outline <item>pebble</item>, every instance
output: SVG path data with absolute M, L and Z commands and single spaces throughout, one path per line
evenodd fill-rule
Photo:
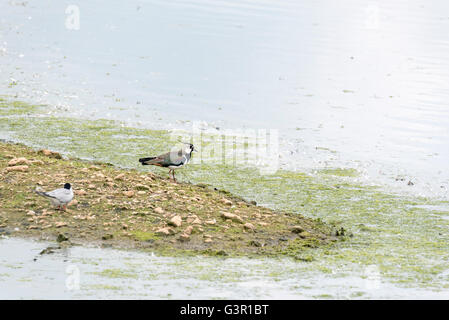
M 134 191 L 126 191 L 122 193 L 129 198 L 132 198 L 134 195 Z
M 254 230 L 255 228 L 253 224 L 249 223 L 245 223 L 244 226 L 244 228 L 250 230 Z
M 160 207 L 158 207 L 154 209 L 154 212 L 159 214 L 163 214 L 164 212 L 164 210 Z
M 236 222 L 243 223 L 243 219 L 239 216 L 235 214 L 226 212 L 221 212 L 221 216 L 225 219 L 229 219 Z
M 7 172 L 13 171 L 17 171 L 24 172 L 28 171 L 29 167 L 26 165 L 22 165 L 18 166 L 8 167 L 6 169 Z
M 170 219 L 169 224 L 176 227 L 180 227 L 182 224 L 182 220 L 181 216 L 177 215 Z
M 19 157 L 21 158 L 15 158 L 11 160 L 8 162 L 8 166 L 24 165 L 28 165 L 32 162 L 23 157 Z
M 165 228 L 160 228 L 155 231 L 156 234 L 167 235 L 171 235 L 175 233 L 175 231 L 170 227 L 163 227 Z
M 232 201 L 231 201 L 227 199 L 224 198 L 220 200 L 220 202 L 226 205 L 231 206 L 232 206 Z
M 77 195 L 83 196 L 81 195 L 85 195 L 88 193 L 84 190 L 82 189 L 78 190 L 76 190 L 73 192 Z

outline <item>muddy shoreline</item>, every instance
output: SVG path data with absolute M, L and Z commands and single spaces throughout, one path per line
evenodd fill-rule
M 108 164 L 76 159 L 65 159 L 58 153 L 47 150 L 34 150 L 19 144 L 0 142 L 0 233 L 15 236 L 58 241 L 61 245 L 82 244 L 92 244 L 105 247 L 148 250 L 169 256 L 180 255 L 261 256 L 289 256 L 304 260 L 304 253 L 317 247 L 330 246 L 339 239 L 345 239 L 345 233 L 318 220 L 303 217 L 299 214 L 276 211 L 259 206 L 253 201 L 248 201 L 222 190 L 203 184 L 196 185 L 182 182 L 174 183 L 166 177 L 149 172 L 145 174 L 133 169 L 120 169 Z M 47 200 L 32 192 L 37 185 L 48 191 L 59 187 L 66 182 L 72 183 L 75 195 L 66 212 L 53 209 Z

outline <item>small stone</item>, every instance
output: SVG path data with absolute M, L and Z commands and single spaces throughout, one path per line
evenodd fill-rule
M 125 175 L 126 174 L 122 173 L 118 175 L 114 178 L 116 181 L 123 181 L 125 176 Z
M 96 189 L 96 186 L 93 184 L 89 184 L 88 187 L 88 189 Z
M 258 222 L 259 225 L 263 226 L 267 226 L 269 224 L 265 222 Z
M 227 199 L 224 198 L 220 200 L 220 202 L 228 206 L 232 206 L 232 201 L 231 201 Z
M 164 212 L 164 210 L 160 207 L 158 207 L 154 209 L 154 212 L 158 214 L 163 214 Z
M 170 222 L 169 220 L 168 224 L 176 227 L 180 227 L 182 224 L 182 220 L 181 216 L 177 215 L 170 219 Z
M 207 238 L 203 241 L 206 243 L 211 243 L 213 240 L 211 238 Z
M 57 228 L 64 227 L 62 226 L 67 226 L 67 223 L 63 222 L 56 222 L 55 225 Z
M 156 234 L 165 235 L 167 236 L 170 235 L 174 234 L 175 232 L 172 228 L 168 227 L 163 227 L 165 228 L 160 228 L 155 231 Z
M 32 216 L 36 215 L 36 214 L 33 210 L 29 210 L 27 213 L 27 215 Z
M 129 198 L 132 198 L 134 195 L 134 191 L 130 190 L 131 191 L 126 191 L 122 193 Z
M 15 171 L 24 172 L 28 171 L 28 168 L 30 168 L 26 165 L 22 165 L 18 166 L 8 167 L 6 169 L 7 172 Z
M 253 224 L 249 223 L 245 223 L 244 226 L 244 228 L 250 230 L 254 230 L 255 228 Z
M 147 193 L 144 191 L 138 191 L 137 194 L 140 195 L 144 195 Z
M 192 222 L 192 224 L 201 225 L 202 223 L 202 222 L 199 218 L 195 218 Z
M 76 190 L 73 192 L 77 195 L 82 196 L 87 194 L 87 192 L 85 190 L 81 189 L 80 190 Z
M 239 216 L 235 214 L 226 212 L 221 212 L 221 214 L 222 218 L 227 219 L 229 219 L 236 222 L 243 223 L 243 219 Z
M 193 230 L 193 226 L 189 226 L 184 230 L 184 234 L 190 235 L 191 234 Z
M 8 166 L 25 165 L 27 165 L 31 163 L 30 161 L 23 157 L 19 157 L 21 158 L 15 158 L 11 160 L 8 162 Z
M 184 233 L 182 234 L 181 234 L 178 240 L 182 242 L 185 242 L 190 240 L 190 235 Z
M 100 171 L 102 169 L 100 167 L 92 165 L 92 166 L 89 167 L 89 169 L 97 171 Z
M 205 221 L 205 224 L 211 225 L 215 225 L 216 224 L 216 220 L 214 218 L 213 220 L 209 220 Z

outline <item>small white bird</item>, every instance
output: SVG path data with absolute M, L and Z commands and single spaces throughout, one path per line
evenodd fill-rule
M 65 211 L 67 207 L 67 204 L 72 200 L 74 196 L 72 188 L 70 184 L 66 183 L 63 188 L 56 189 L 52 191 L 48 192 L 41 191 L 40 189 L 36 188 L 35 192 L 39 195 L 40 195 L 50 200 L 50 201 L 53 205 L 59 209 L 61 209 L 61 208 Z

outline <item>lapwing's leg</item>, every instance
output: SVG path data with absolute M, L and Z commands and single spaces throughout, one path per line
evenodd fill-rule
M 67 206 L 65 203 L 62 207 L 64 212 L 65 211 L 67 210 Z
M 171 172 L 174 170 L 170 169 L 169 169 L 169 177 L 171 180 Z
M 173 168 L 173 179 L 176 183 L 175 175 L 175 171 Z

